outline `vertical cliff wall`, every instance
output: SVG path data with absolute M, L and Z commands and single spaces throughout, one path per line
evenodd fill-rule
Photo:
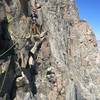
M 84 20 L 80 20 L 78 11 L 74 0 L 36 0 L 37 4 L 41 5 L 40 9 L 37 10 L 37 17 L 38 15 L 36 29 L 34 32 L 35 27 L 32 23 L 32 20 L 30 16 L 31 4 L 32 0 L 5 0 L 1 0 L 0 3 L 0 61 L 0 99 L 3 100 L 100 100 L 99 87 L 99 82 L 100 84 L 99 77 L 100 74 L 99 69 L 99 54 L 94 33 L 88 22 Z

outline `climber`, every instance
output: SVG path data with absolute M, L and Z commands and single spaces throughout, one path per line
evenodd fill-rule
M 34 0 L 32 0 L 31 3 L 32 8 L 31 9 L 31 13 L 32 23 L 35 24 L 36 24 L 36 19 L 38 18 L 37 11 L 37 10 L 41 8 L 41 5 L 39 4 Z
M 41 5 L 36 2 L 36 0 L 31 0 L 31 7 L 32 5 L 31 12 L 32 26 L 32 31 L 34 34 L 35 45 L 31 48 L 30 53 L 29 61 L 28 62 L 30 66 L 33 66 L 34 65 L 33 61 L 34 63 L 34 57 L 33 57 L 36 53 L 38 49 L 39 45 L 41 45 L 45 37 L 44 38 L 45 34 L 46 36 L 47 30 L 43 32 L 42 33 L 39 29 L 39 26 L 37 22 L 38 16 L 38 10 L 41 9 Z
M 32 24 L 36 24 L 36 20 L 38 17 L 36 11 L 37 10 L 33 10 L 31 15 L 32 23 Z

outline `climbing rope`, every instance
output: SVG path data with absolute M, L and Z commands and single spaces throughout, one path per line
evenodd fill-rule
M 1 58 L 3 56 L 7 53 L 18 43 L 19 39 L 13 44 L 13 45 L 4 52 L 1 54 L 0 55 Z M 17 50 L 20 50 L 24 47 L 26 43 L 25 42 L 24 46 Z M 27 41 L 27 38 L 19 38 L 22 39 L 26 39 Z
M 1 54 L 0 55 L 1 58 L 3 56 L 12 49 L 17 43 L 16 41 L 11 47 Z
M 1 86 L 0 91 L 0 95 L 2 91 L 3 90 L 3 86 L 4 86 L 7 75 L 8 69 L 9 71 L 9 65 L 5 73 Z M 0 55 L 0 57 L 2 57 L 12 49 L 18 42 L 18 39 L 12 46 Z M 30 88 L 30 93 L 32 97 L 32 95 L 31 90 Z M 19 66 L 20 71 L 22 71 L 22 70 Z M 20 50 L 23 48 L 19 49 Z
M 3 90 L 3 86 L 4 86 L 7 75 L 8 69 L 9 71 L 9 65 L 7 69 L 5 72 L 5 73 L 1 86 L 0 91 L 0 95 L 2 91 Z M 17 40 L 10 48 L 0 55 L 1 58 L 3 56 L 12 49 L 18 42 Z M 22 71 L 22 70 L 19 66 L 20 71 Z
M 7 73 L 9 68 L 9 65 L 7 69 L 8 70 L 6 70 L 2 84 L 1 83 L 0 93 L 1 95 L 1 91 L 2 92 L 5 81 L 6 77 L 7 77 Z M 17 40 L 12 46 L 0 55 L 0 57 L 2 57 L 12 49 L 18 42 Z M 21 68 L 20 69 L 22 72 Z
M 0 95 L 1 93 L 3 89 L 3 88 L 6 78 L 9 67 L 9 65 L 5 73 L 3 81 L 1 85 L 0 91 Z
M 7 69 L 8 70 L 6 70 L 2 84 L 1 83 L 0 93 L 1 95 L 1 91 L 2 92 L 5 81 L 9 67 L 9 65 Z M 16 41 L 10 48 L 0 55 L 1 58 L 3 56 L 12 49 L 17 43 Z

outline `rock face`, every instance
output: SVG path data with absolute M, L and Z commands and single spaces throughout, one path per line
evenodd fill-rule
M 32 20 L 28 11 L 31 9 L 31 1 L 33 4 L 35 0 L 4 0 L 6 1 L 1 0 L 0 3 L 0 100 L 99 100 L 100 98 L 100 78 L 99 80 L 100 71 L 99 67 L 100 63 L 100 59 L 95 36 L 93 31 L 89 24 L 84 20 L 80 20 L 79 16 L 78 11 L 75 4 L 75 0 L 37 0 L 36 4 L 40 4 L 41 8 L 37 9 L 37 15 L 38 17 L 36 21 L 37 22 L 36 26 L 32 24 Z

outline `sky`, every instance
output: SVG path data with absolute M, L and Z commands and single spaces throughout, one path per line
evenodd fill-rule
M 96 36 L 97 40 L 100 40 L 100 0 L 76 0 L 77 5 L 79 12 L 80 18 L 82 19 L 86 19 L 89 23 L 93 29 L 94 32 Z

